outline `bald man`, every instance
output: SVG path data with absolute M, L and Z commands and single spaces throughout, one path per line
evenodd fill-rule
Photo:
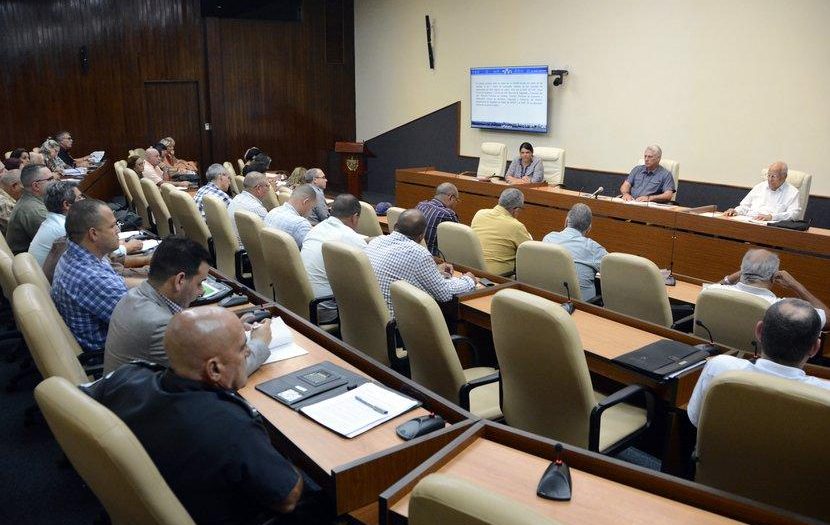
M 766 180 L 756 185 L 736 208 L 728 208 L 723 215 L 730 216 L 738 215 L 747 216 L 760 221 L 776 221 L 791 220 L 799 218 L 802 212 L 799 200 L 799 193 L 798 189 L 786 182 L 788 168 L 786 163 L 779 161 L 769 165 Z
M 164 345 L 170 364 L 170 369 L 142 362 L 126 364 L 83 390 L 118 415 L 136 435 L 168 484 L 196 523 L 262 523 L 267 515 L 293 512 L 303 491 L 303 479 L 296 469 L 274 449 L 258 412 L 235 392 L 247 383 L 246 358 L 250 352 L 242 322 L 233 314 L 217 305 L 186 309 L 172 317 L 164 337 Z

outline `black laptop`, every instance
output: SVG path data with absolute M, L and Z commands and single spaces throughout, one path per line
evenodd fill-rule
M 690 345 L 676 341 L 663 339 L 613 359 L 612 361 L 631 369 L 635 370 L 657 380 L 662 380 L 675 373 L 702 364 L 708 356 L 707 352 Z

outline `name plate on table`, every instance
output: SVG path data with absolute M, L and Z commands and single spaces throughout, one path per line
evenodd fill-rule
M 686 344 L 671 340 L 660 340 L 611 360 L 614 362 L 658 380 L 662 380 L 670 378 L 685 370 L 697 367 L 703 364 L 708 356 L 707 352 Z

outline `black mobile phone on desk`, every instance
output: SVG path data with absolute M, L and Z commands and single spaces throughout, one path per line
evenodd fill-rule
M 486 287 L 490 287 L 495 286 L 495 283 L 490 280 L 486 278 L 479 278 L 479 283 Z

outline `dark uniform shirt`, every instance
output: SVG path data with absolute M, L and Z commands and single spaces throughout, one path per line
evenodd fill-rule
M 76 162 L 67 150 L 62 147 L 61 146 L 59 150 L 58 157 L 66 164 L 72 168 L 76 168 Z
M 286 499 L 300 477 L 292 466 L 273 448 L 258 412 L 233 391 L 218 390 L 200 382 L 178 377 L 172 370 L 142 362 L 136 362 L 121 367 L 83 390 L 119 416 L 137 437 L 174 493 L 197 523 L 225 524 L 248 523 Z

